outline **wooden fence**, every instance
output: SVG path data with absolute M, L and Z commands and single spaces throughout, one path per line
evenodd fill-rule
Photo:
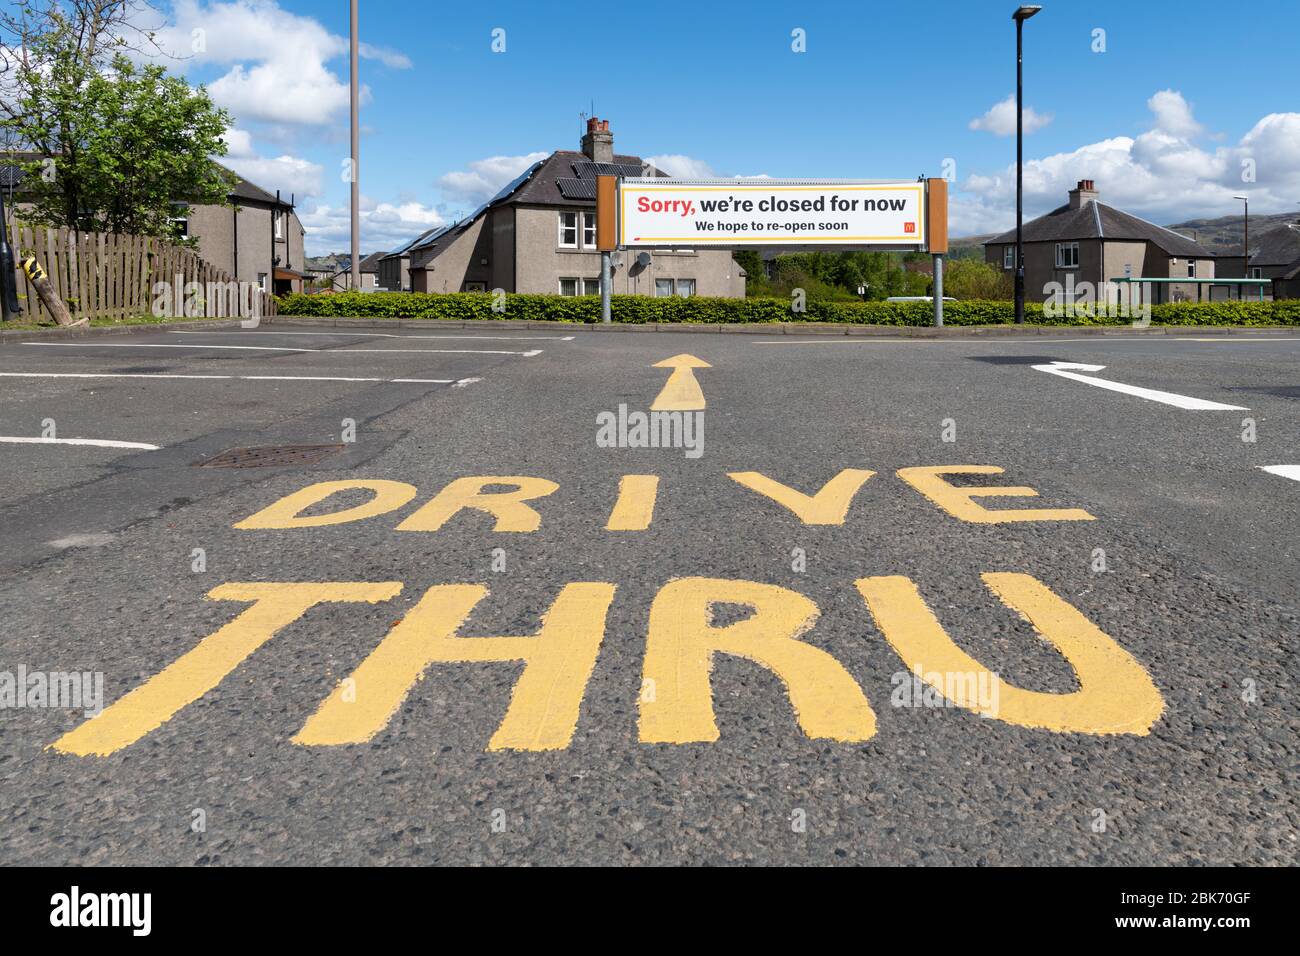
M 17 261 L 33 253 L 60 297 L 64 300 L 74 320 L 83 318 L 121 320 L 146 315 L 230 317 L 247 317 L 252 306 L 260 316 L 275 315 L 274 296 L 248 287 L 241 288 L 229 275 L 207 262 L 192 250 L 155 238 L 123 234 L 87 233 L 13 223 L 9 234 Z M 55 319 L 44 307 L 21 267 L 15 275 L 23 322 L 51 322 Z M 165 289 L 155 288 L 157 283 L 168 283 Z

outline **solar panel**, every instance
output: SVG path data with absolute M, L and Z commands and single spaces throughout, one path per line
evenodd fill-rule
M 418 248 L 422 248 L 428 246 L 451 229 L 456 224 L 452 223 L 439 227 L 424 234 L 420 237 L 408 247 L 399 251 L 406 252 Z
M 575 173 L 582 179 L 587 179 L 602 175 L 608 175 L 628 177 L 641 177 L 643 167 L 635 164 L 609 163 L 600 163 L 588 161 L 580 161 L 572 163 Z
M 540 167 L 544 161 L 539 160 L 531 165 L 526 170 L 504 187 L 485 204 L 485 207 L 493 204 L 504 198 L 512 193 Z
M 596 179 L 557 178 L 557 184 L 563 197 L 567 199 L 588 200 L 596 200 Z

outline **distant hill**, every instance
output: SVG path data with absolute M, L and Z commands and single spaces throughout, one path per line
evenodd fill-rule
M 1225 216 L 1212 219 L 1195 219 L 1166 227 L 1192 238 L 1217 255 L 1240 255 L 1243 236 L 1243 220 L 1241 216 Z M 1250 215 L 1249 220 L 1250 241 L 1252 252 L 1256 249 L 1255 238 L 1279 225 L 1300 220 L 1300 212 L 1266 215 Z
M 351 252 L 338 252 L 321 256 L 309 257 L 305 258 L 305 267 L 310 270 L 340 272 L 349 268 L 351 263 Z M 360 258 L 364 260 L 370 253 L 362 253 Z
M 1165 227 L 1194 239 L 1216 255 L 1240 255 L 1243 234 L 1242 217 L 1229 215 L 1224 217 L 1193 219 Z M 1250 215 L 1249 228 L 1252 251 L 1256 248 L 1255 238 L 1282 223 L 1300 221 L 1300 212 L 1263 215 Z M 951 238 L 950 243 L 951 257 L 982 256 L 982 244 L 998 234 L 994 233 L 958 238 Z

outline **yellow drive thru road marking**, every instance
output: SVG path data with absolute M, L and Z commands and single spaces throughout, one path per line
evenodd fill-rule
M 693 368 L 711 368 L 710 364 L 694 356 L 684 353 L 654 364 L 654 368 L 669 368 L 673 370 L 668 380 L 651 406 L 651 411 L 679 411 L 702 410 L 707 406 L 699 384 L 695 377 Z

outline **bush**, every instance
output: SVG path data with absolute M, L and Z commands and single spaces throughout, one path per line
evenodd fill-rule
M 600 302 L 597 296 L 575 297 L 533 294 L 507 294 L 505 312 L 493 312 L 491 293 L 343 293 L 332 295 L 291 294 L 278 298 L 279 314 L 289 316 L 402 318 L 466 320 L 512 320 L 591 323 L 600 321 Z M 788 298 L 749 298 L 660 297 L 615 295 L 610 303 L 613 321 L 623 323 L 666 323 L 719 324 L 797 322 L 849 323 L 894 326 L 927 326 L 932 322 L 933 306 L 929 303 L 809 301 L 805 313 L 792 313 Z M 1300 299 L 1272 302 L 1173 303 L 1152 306 L 1152 325 L 1223 326 L 1300 326 Z M 945 324 L 957 326 L 999 325 L 1014 322 L 1014 303 L 1002 300 L 963 300 L 944 304 Z M 1026 322 L 1039 325 L 1130 325 L 1130 319 L 1122 316 L 1045 316 L 1041 303 L 1026 303 Z

